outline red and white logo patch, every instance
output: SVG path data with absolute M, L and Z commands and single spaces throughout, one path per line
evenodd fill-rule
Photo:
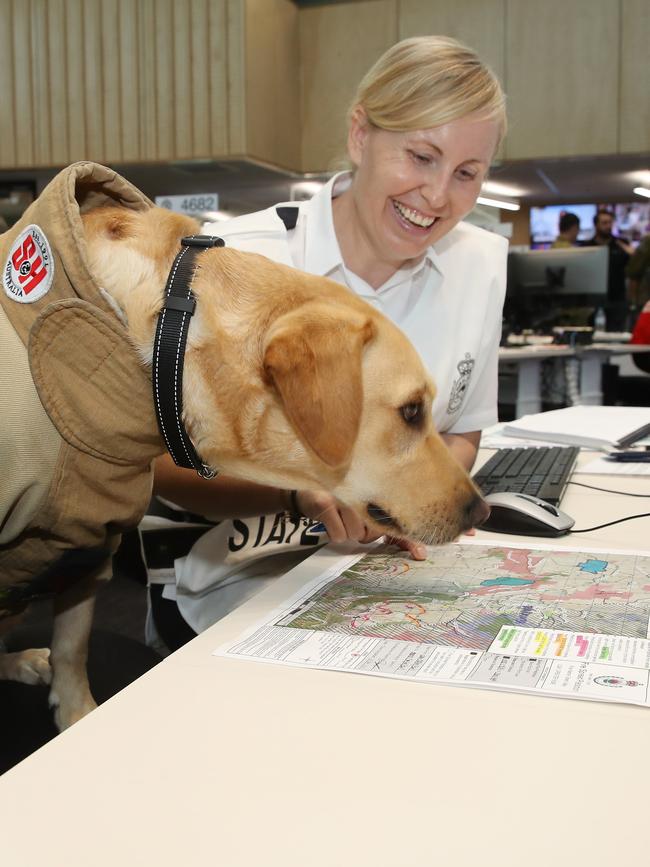
M 54 273 L 54 261 L 49 243 L 46 236 L 39 226 L 32 224 L 24 229 L 14 242 L 9 253 L 3 272 L 3 283 L 6 294 L 12 299 L 21 303 L 31 303 L 43 297 L 51 289 Z

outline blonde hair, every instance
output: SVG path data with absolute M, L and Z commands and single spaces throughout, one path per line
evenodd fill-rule
M 474 112 L 485 118 L 499 120 L 501 139 L 506 133 L 505 96 L 495 74 L 482 62 L 474 51 L 450 37 L 438 36 L 424 36 L 405 39 L 394 45 L 383 54 L 362 79 L 348 113 L 348 120 L 358 105 L 362 107 L 370 123 L 382 129 L 403 132 L 436 127 Z

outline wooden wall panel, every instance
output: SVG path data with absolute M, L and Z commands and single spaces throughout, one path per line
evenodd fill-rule
M 190 81 L 192 117 L 192 136 L 191 151 L 193 155 L 201 154 L 210 155 L 210 88 L 212 81 L 212 71 L 209 65 L 209 25 L 208 14 L 209 0 L 192 0 L 190 7 L 190 17 L 191 34 L 189 67 L 191 76 Z
M 505 69 L 505 0 L 457 0 L 451 3 L 447 0 L 400 0 L 398 20 L 398 39 L 421 35 L 433 34 L 450 36 L 459 40 L 475 50 L 484 62 L 488 64 L 503 84 Z
M 85 90 L 86 84 L 83 45 L 83 26 L 84 4 L 83 0 L 66 0 L 66 29 L 65 33 L 66 67 L 66 92 L 67 96 L 66 115 L 68 134 L 68 162 L 85 159 L 88 152 L 86 136 Z
M 98 106 L 102 109 L 104 133 L 103 161 L 122 161 L 122 114 L 120 108 L 121 79 L 120 70 L 120 55 L 118 37 L 120 32 L 119 21 L 119 0 L 101 0 L 99 7 L 101 18 L 100 24 L 101 34 L 101 50 L 100 59 L 102 75 L 102 91 L 98 96 Z
M 650 0 L 415 0 L 364 0 L 326 3 L 300 8 L 291 0 L 0 0 L 0 87 L 4 98 L 0 119 L 0 168 L 61 165 L 84 158 L 105 162 L 168 160 L 241 155 L 293 169 L 319 171 L 335 167 L 337 157 L 345 155 L 345 112 L 360 77 L 387 47 L 405 36 L 436 31 L 450 34 L 473 46 L 505 82 L 511 127 L 504 155 L 515 158 L 649 151 L 650 147 L 650 101 L 647 96 L 647 46 L 650 39 Z
M 34 148 L 34 133 L 33 126 L 34 118 L 32 97 L 33 87 L 31 56 L 31 38 L 30 34 L 32 11 L 31 4 L 25 4 L 23 12 L 18 4 L 14 3 L 12 22 L 12 34 L 14 54 L 14 72 L 15 112 L 13 120 L 15 127 L 15 136 L 18 154 L 29 164 L 33 162 Z
M 16 161 L 15 130 L 14 118 L 15 110 L 13 40 L 12 36 L 13 4 L 12 0 L 0 0 L 0 14 L 3 25 L 0 29 L 0 51 L 3 61 L 0 65 L 0 92 L 2 96 L 3 106 L 0 115 L 0 166 L 13 166 Z
M 300 81 L 298 9 L 292 0 L 247 0 L 245 23 L 245 92 L 246 114 L 246 155 L 282 167 L 296 169 L 300 167 L 301 134 L 300 111 Z
M 511 125 L 506 144 L 507 158 L 601 154 L 616 153 L 619 80 L 619 0 L 544 0 L 507 0 L 506 23 L 506 79 Z
M 240 82 L 242 78 L 241 71 L 243 67 L 241 51 L 231 44 L 231 40 L 241 41 L 241 30 L 243 15 L 241 4 L 222 0 L 222 2 L 209 2 L 208 7 L 208 48 L 207 67 L 209 71 L 208 80 L 208 110 L 210 119 L 209 128 L 208 155 L 217 154 L 242 153 L 231 145 L 232 127 L 230 81 L 231 76 Z M 243 101 L 239 108 L 239 114 L 243 117 Z M 231 6 L 236 8 L 231 14 Z M 236 14 L 239 9 L 240 17 Z
M 650 2 L 646 0 L 622 0 L 621 13 L 621 72 L 619 126 L 619 151 L 624 152 L 650 152 Z
M 0 0 L 0 48 L 4 62 L 0 66 L 0 84 L 3 94 L 3 111 L 0 115 L 0 168 L 64 165 L 78 159 L 119 162 L 227 156 L 229 147 L 228 120 L 229 75 L 243 79 L 243 66 L 228 69 L 228 9 L 238 12 L 246 0 Z M 233 52 L 243 64 L 243 52 Z
M 67 117 L 67 52 L 65 35 L 66 31 L 66 11 L 65 0 L 48 0 L 46 7 L 47 16 L 46 37 L 47 42 L 39 48 L 48 56 L 48 76 L 39 84 L 49 96 L 50 110 L 50 138 L 51 146 L 48 165 L 64 165 L 69 162 L 69 147 Z M 30 165 L 30 161 L 26 158 L 22 148 L 17 155 L 17 165 Z
M 228 152 L 235 154 L 242 154 L 246 152 L 246 116 L 245 93 L 245 76 L 241 73 L 244 69 L 246 52 L 245 43 L 245 4 L 238 0 L 227 0 L 226 12 L 227 38 L 227 53 L 226 64 Z
M 121 138 L 120 145 L 121 159 L 127 162 L 140 159 L 140 116 L 138 53 L 140 48 L 139 41 L 139 14 L 141 3 L 130 0 L 119 0 L 118 13 L 118 20 L 119 90 L 119 110 L 121 117 Z
M 173 59 L 173 116 L 172 121 L 175 131 L 174 155 L 178 159 L 189 159 L 192 155 L 192 97 L 191 86 L 192 82 L 191 55 L 191 3 L 173 2 L 173 39 L 172 43 Z
M 139 125 L 138 153 L 150 155 L 152 159 L 158 156 L 157 127 L 157 105 L 156 101 L 158 69 L 155 40 L 156 24 L 156 0 L 141 0 L 139 10 L 138 48 L 137 52 L 138 72 L 138 90 L 137 97 Z
M 304 171 L 320 171 L 334 168 L 338 160 L 346 155 L 346 111 L 362 76 L 387 48 L 397 40 L 397 5 L 395 0 L 366 0 L 360 2 L 310 7 L 301 10 L 300 20 L 301 70 L 301 98 L 303 131 L 302 154 L 302 166 Z
M 39 86 L 39 82 L 47 80 L 49 72 L 48 67 L 47 23 L 47 0 L 39 0 L 32 4 L 31 29 L 31 44 L 30 51 L 32 71 L 34 85 L 32 89 L 33 132 L 34 147 L 33 158 L 36 164 L 43 164 L 49 160 L 51 148 L 50 123 L 50 103 L 49 96 L 45 88 Z M 3 101 L 8 92 L 0 85 Z M 2 56 L 4 60 L 2 66 L 6 68 L 6 56 L 3 52 Z
M 102 19 L 100 5 L 103 0 L 83 0 L 83 29 L 82 48 L 84 89 L 82 110 L 85 122 L 86 147 L 84 157 L 99 162 L 105 162 L 105 139 L 104 86 L 103 65 L 96 60 L 102 57 Z
M 175 155 L 174 69 L 175 61 L 173 46 L 173 10 L 174 0 L 155 0 L 155 32 L 154 30 L 156 82 L 156 147 L 153 151 L 155 158 L 162 160 L 173 159 Z

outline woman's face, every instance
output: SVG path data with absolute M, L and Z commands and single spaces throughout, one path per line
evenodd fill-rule
M 420 258 L 429 246 L 444 236 L 473 208 L 497 145 L 499 134 L 499 122 L 468 115 L 434 128 L 409 132 L 391 132 L 371 126 L 360 108 L 352 117 L 348 144 L 350 156 L 357 169 L 352 188 L 356 213 L 363 235 L 378 258 L 398 268 L 408 260 Z

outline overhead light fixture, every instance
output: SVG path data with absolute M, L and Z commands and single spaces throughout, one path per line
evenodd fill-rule
M 480 196 L 475 201 L 479 204 L 508 210 L 517 211 L 520 209 L 520 204 L 518 203 Z
M 650 189 L 644 187 L 638 186 L 640 187 L 634 187 L 633 192 L 638 195 L 650 198 Z
M 482 184 L 481 191 L 489 197 L 504 197 L 507 199 L 517 199 L 526 194 L 527 190 L 523 188 L 505 184 L 489 179 Z
M 229 220 L 236 216 L 234 212 L 223 210 L 207 210 L 202 212 L 201 213 L 201 218 L 207 222 L 220 222 Z

